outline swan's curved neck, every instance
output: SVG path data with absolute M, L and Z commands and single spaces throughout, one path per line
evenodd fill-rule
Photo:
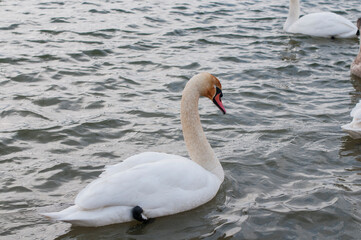
M 299 0 L 290 0 L 289 11 L 289 13 L 286 21 L 283 28 L 286 31 L 290 28 L 292 24 L 296 22 L 299 18 L 300 14 L 300 7 Z
M 224 173 L 221 165 L 219 161 L 215 155 L 213 150 L 208 142 L 201 125 L 198 109 L 198 103 L 200 96 L 198 89 L 199 85 L 197 81 L 193 78 L 187 83 L 182 95 L 181 108 L 181 119 L 182 127 L 184 138 L 187 148 L 189 154 L 191 159 L 196 162 L 204 168 L 209 171 L 216 175 L 222 182 L 224 178 Z

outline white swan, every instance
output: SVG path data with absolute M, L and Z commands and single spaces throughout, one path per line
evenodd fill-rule
M 289 13 L 286 21 L 283 28 L 285 32 L 296 33 L 319 37 L 342 38 L 351 38 L 356 37 L 357 29 L 350 21 L 343 17 L 334 13 L 328 12 L 312 13 L 299 18 L 300 12 L 300 7 L 299 0 L 290 0 Z
M 355 75 L 356 76 L 361 78 L 361 41 L 360 43 L 360 47 L 359 52 L 355 59 L 351 65 L 351 74 Z M 357 22 L 358 33 L 359 31 L 360 33 L 361 23 L 361 18 L 359 18 Z
M 145 221 L 150 218 L 174 214 L 192 209 L 209 201 L 215 196 L 224 178 L 223 169 L 206 138 L 201 125 L 198 110 L 198 101 L 200 96 L 209 97 L 225 114 L 225 110 L 221 101 L 222 94 L 221 85 L 218 79 L 209 73 L 201 73 L 191 78 L 186 85 L 182 95 L 181 108 L 181 120 L 184 138 L 191 160 L 180 156 L 161 153 L 147 152 L 132 156 L 120 163 L 106 168 L 104 172 L 77 195 L 74 205 L 62 211 L 41 214 L 52 219 L 71 223 L 75 225 L 96 227 L 111 224 L 132 221 L 132 220 Z
M 348 133 L 352 138 L 356 139 L 361 138 L 361 100 L 360 102 L 356 104 L 356 105 L 352 110 L 350 114 L 353 118 L 352 122 L 341 126 L 342 130 Z

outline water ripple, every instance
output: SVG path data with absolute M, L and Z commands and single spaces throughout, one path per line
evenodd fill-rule
M 360 231 L 361 154 L 360 141 L 352 139 L 341 131 L 340 125 L 350 121 L 349 112 L 361 97 L 361 80 L 349 75 L 349 67 L 359 48 L 357 39 L 331 40 L 284 33 L 281 28 L 287 16 L 289 2 L 249 1 L 197 2 L 91 1 L 29 1 L 23 2 L 0 1 L 0 10 L 4 20 L 0 26 L 0 44 L 3 50 L 0 54 L 0 85 L 2 90 L 0 105 L 0 179 L 0 224 L 5 230 L 0 233 L 0 237 L 21 239 L 132 239 L 209 239 L 356 239 Z M 186 156 L 179 116 L 181 93 L 188 79 L 196 73 L 203 71 L 212 72 L 221 80 L 227 114 L 222 117 L 207 99 L 202 99 L 199 104 L 202 123 L 208 139 L 225 170 L 226 177 L 217 196 L 205 205 L 191 211 L 159 219 L 146 226 L 129 223 L 93 229 L 70 228 L 68 224 L 50 222 L 40 217 L 37 212 L 59 210 L 70 205 L 79 191 L 99 175 L 105 165 L 115 164 L 134 154 L 145 151 L 161 151 Z M 355 22 L 358 16 L 359 1 L 322 1 L 316 2 L 302 1 L 302 14 L 318 11 L 333 11 Z

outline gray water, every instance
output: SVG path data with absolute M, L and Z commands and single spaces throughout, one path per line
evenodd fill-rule
M 39 1 L 35 0 L 19 1 L 2 0 L 0 4 L 0 184 L 0 239 L 359 239 L 361 232 L 361 140 L 354 140 L 341 131 L 340 126 L 350 121 L 349 112 L 361 97 L 361 80 L 350 76 L 349 66 L 359 50 L 358 39 L 332 40 L 284 33 L 282 27 L 288 12 L 288 0 L 257 1 L 156 1 Z M 212 73 L 221 80 L 223 87 L 223 102 L 227 112 L 225 116 L 208 100 L 200 100 L 200 114 L 207 137 L 224 168 L 226 177 L 216 197 L 208 203 L 191 211 L 156 219 L 150 224 L 125 223 L 96 228 L 73 227 L 66 223 L 48 221 L 40 216 L 39 212 L 61 210 L 71 205 L 77 193 L 100 174 L 105 165 L 115 164 L 134 154 L 146 151 L 158 151 L 187 156 L 182 135 L 179 116 L 181 93 L 188 79 L 203 70 Z M 322 11 L 333 11 L 355 22 L 360 15 L 360 0 L 305 1 L 301 3 L 303 13 Z

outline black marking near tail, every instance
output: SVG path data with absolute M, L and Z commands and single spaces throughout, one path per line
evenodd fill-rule
M 143 213 L 143 209 L 141 207 L 137 206 L 133 208 L 132 211 L 132 215 L 135 220 L 145 223 L 149 220 L 143 216 L 145 215 L 141 214 Z

